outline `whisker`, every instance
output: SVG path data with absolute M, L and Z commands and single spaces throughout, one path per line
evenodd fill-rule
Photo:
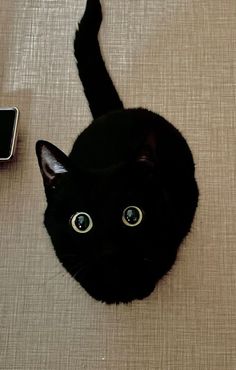
M 65 272 L 66 271 L 61 270 L 59 271 L 58 271 L 51 276 L 40 284 L 39 283 L 40 287 L 40 288 L 44 289 L 47 286 L 49 286 L 47 285 L 59 276 L 61 276 L 66 277 Z
M 71 277 L 75 279 L 76 275 L 80 272 L 79 270 Z
M 144 258 L 143 261 L 149 263 L 153 263 L 153 261 L 152 260 L 148 258 Z
M 84 262 L 82 266 L 81 263 L 82 262 L 78 262 L 74 264 L 74 265 L 70 267 L 70 272 L 66 271 L 66 270 L 62 263 L 61 266 L 62 267 L 64 268 L 59 270 L 55 272 L 47 279 L 40 283 L 40 288 L 44 289 L 50 282 L 54 281 L 58 276 L 62 276 L 64 278 L 68 278 L 68 273 L 69 275 L 69 276 L 75 279 L 77 275 L 81 272 L 89 265 L 88 261 L 87 260 L 85 264 Z M 73 254 L 73 256 L 76 256 L 76 254 Z M 53 283 L 52 288 L 54 285 Z M 60 268 L 59 265 L 58 268 Z
M 87 263 L 88 264 L 84 264 L 81 266 L 78 265 L 73 268 L 73 270 L 76 269 L 75 273 L 71 276 L 74 278 L 80 273 L 87 268 L 89 264 Z

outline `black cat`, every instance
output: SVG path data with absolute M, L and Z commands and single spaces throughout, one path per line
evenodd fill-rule
M 110 78 L 101 55 L 97 36 L 102 19 L 100 0 L 88 0 L 85 12 L 75 36 L 74 46 L 79 72 L 94 120 L 78 137 L 68 157 L 53 145 L 45 141 L 37 141 L 36 148 L 40 169 L 43 177 L 48 206 L 45 213 L 45 225 L 50 236 L 57 256 L 65 268 L 86 290 L 93 297 L 107 303 L 127 302 L 148 296 L 153 290 L 157 281 L 167 273 L 175 261 L 178 247 L 190 229 L 198 201 L 198 189 L 194 176 L 194 165 L 191 152 L 185 140 L 178 130 L 162 117 L 145 109 L 125 109 Z

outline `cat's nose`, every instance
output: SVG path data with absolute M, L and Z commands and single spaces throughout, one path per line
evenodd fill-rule
M 102 259 L 104 260 L 117 262 L 120 258 L 120 254 L 117 246 L 113 244 L 115 243 L 113 242 L 114 243 L 107 241 L 109 242 L 104 242 L 102 246 L 101 255 Z

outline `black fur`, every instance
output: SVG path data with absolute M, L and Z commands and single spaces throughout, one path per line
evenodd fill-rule
M 44 141 L 37 142 L 36 148 L 38 159 L 44 182 L 48 205 L 45 214 L 45 225 L 50 236 L 59 260 L 67 270 L 94 298 L 109 303 L 129 302 L 135 299 L 142 299 L 151 293 L 157 281 L 167 273 L 175 261 L 179 245 L 190 229 L 197 205 L 198 197 L 198 189 L 194 176 L 194 165 L 192 155 L 186 141 L 177 129 L 162 117 L 145 109 L 125 109 L 114 87 L 101 56 L 97 36 L 102 18 L 100 0 L 88 0 L 85 13 L 80 23 L 74 43 L 79 72 L 94 120 L 78 137 L 68 157 L 53 145 Z M 92 218 L 93 226 L 87 233 L 76 232 L 73 226 L 73 216 L 78 212 L 86 212 Z M 131 205 L 139 208 L 143 218 L 137 226 L 127 225 L 122 217 L 124 210 Z
M 86 9 L 83 17 L 79 25 L 79 29 L 76 32 L 74 44 L 74 52 L 76 59 L 80 78 L 84 87 L 84 91 L 90 106 L 91 113 L 95 119 L 110 111 L 119 109 L 123 109 L 123 104 L 120 99 L 109 75 L 102 57 L 97 36 L 102 20 L 102 15 L 101 6 L 99 0 L 89 0 L 87 3 Z

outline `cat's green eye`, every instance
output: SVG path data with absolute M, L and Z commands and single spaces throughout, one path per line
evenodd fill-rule
M 127 226 L 133 227 L 139 225 L 141 222 L 143 218 L 143 214 L 140 208 L 139 208 L 135 206 L 130 206 L 126 208 L 125 208 L 123 212 L 122 219 L 123 223 Z
M 71 225 L 76 232 L 81 233 L 85 233 L 89 232 L 92 228 L 93 227 L 93 223 L 91 218 L 90 215 L 84 212 L 78 212 L 71 217 L 70 221 Z

